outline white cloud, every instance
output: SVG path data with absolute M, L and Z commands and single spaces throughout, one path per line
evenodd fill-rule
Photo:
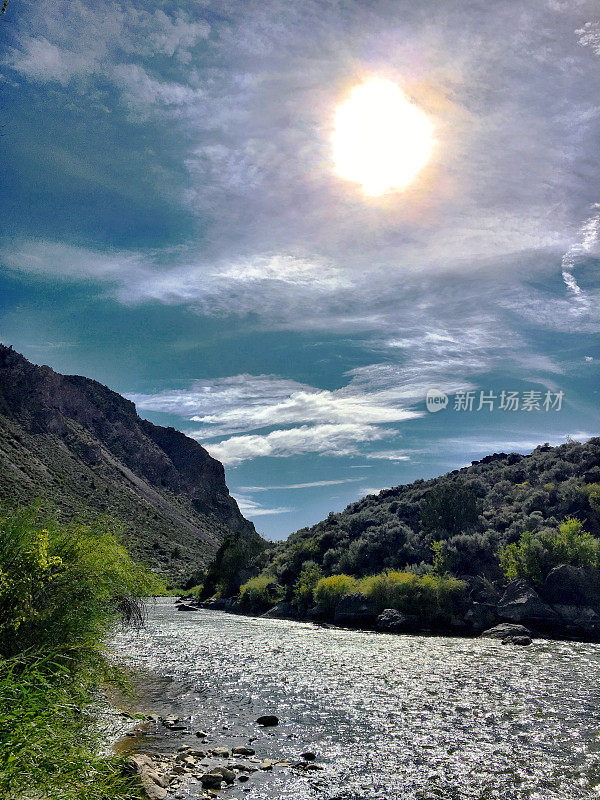
M 148 272 L 150 264 L 141 253 L 134 251 L 112 251 L 102 252 L 58 242 L 32 239 L 6 243 L 0 250 L 0 259 L 5 267 L 18 272 L 67 280 L 83 280 L 92 279 L 101 281 L 118 282 L 124 276 L 139 276 Z
M 244 435 L 230 438 L 217 443 L 203 444 L 211 455 L 226 465 L 235 465 L 247 460 L 259 457 L 282 457 L 312 453 L 327 454 L 336 456 L 358 454 L 357 444 L 375 441 L 394 435 L 395 432 L 372 425 L 347 423 L 343 424 L 327 424 L 311 426 L 302 426 L 286 430 L 277 430 L 265 435 Z M 192 433 L 189 435 L 202 441 L 202 437 Z
M 350 478 L 318 481 L 284 485 L 260 486 L 244 486 L 238 488 L 243 492 L 258 492 L 276 490 L 291 490 L 332 486 L 355 482 L 362 480 L 361 476 L 356 478 Z
M 242 515 L 252 518 L 262 516 L 278 515 L 291 513 L 295 509 L 288 507 L 264 507 L 259 503 L 248 497 L 243 495 L 234 495 Z
M 243 375 L 209 381 L 196 381 L 189 391 L 166 391 L 153 395 L 127 394 L 139 409 L 175 413 L 207 426 L 203 431 L 198 431 L 193 435 L 205 438 L 229 432 L 246 431 L 274 426 L 302 423 L 323 424 L 342 424 L 351 419 L 354 423 L 369 425 L 404 421 L 421 416 L 423 412 L 409 409 L 408 405 L 425 396 L 420 389 L 393 384 L 402 380 L 397 370 L 386 388 L 372 387 L 363 378 L 361 382 L 355 381 L 338 390 L 322 390 L 275 376 L 261 375 L 257 376 Z
M 372 460 L 401 461 L 405 461 L 410 460 L 411 456 L 410 452 L 405 450 L 381 450 L 377 451 L 366 452 L 364 455 L 367 459 Z
M 208 38 L 211 29 L 207 20 L 194 18 L 182 11 L 169 15 L 159 9 L 148 11 L 127 0 L 119 3 L 110 2 L 102 4 L 56 0 L 41 0 L 35 4 L 35 10 L 31 21 L 23 14 L 17 34 L 17 46 L 12 48 L 4 63 L 30 80 L 42 83 L 52 81 L 65 85 L 74 78 L 88 78 L 95 73 L 111 80 L 118 76 L 112 69 L 125 59 L 155 56 L 159 54 L 175 59 L 181 64 L 190 63 L 194 46 Z

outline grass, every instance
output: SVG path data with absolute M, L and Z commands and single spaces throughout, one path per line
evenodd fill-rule
M 0 512 L 0 797 L 12 800 L 30 798 L 55 800 L 132 800 L 141 796 L 134 782 L 123 774 L 121 759 L 103 755 L 101 733 L 94 716 L 93 705 L 102 684 L 123 684 L 123 677 L 105 657 L 102 646 L 120 619 L 139 623 L 143 615 L 141 597 L 163 591 L 157 579 L 132 561 L 120 543 L 118 531 L 108 519 L 82 524 L 61 525 L 43 515 L 36 506 Z

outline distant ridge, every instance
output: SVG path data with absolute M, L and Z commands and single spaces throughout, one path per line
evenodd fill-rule
M 194 579 L 194 573 L 207 564 L 224 538 L 233 535 L 260 539 L 251 522 L 244 518 L 227 488 L 222 464 L 211 457 L 201 445 L 173 428 L 160 427 L 138 417 L 134 404 L 100 383 L 84 377 L 60 375 L 47 366 L 36 366 L 9 347 L 0 344 L 0 499 L 11 502 L 27 502 L 39 497 L 52 502 L 67 516 L 106 512 L 124 524 L 127 545 L 137 557 L 181 583 Z

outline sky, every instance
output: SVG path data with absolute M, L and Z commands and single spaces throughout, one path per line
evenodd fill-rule
M 382 488 L 438 475 L 496 451 L 529 451 L 542 442 L 558 443 L 600 434 L 600 274 L 600 9 L 594 0 L 273 0 L 192 0 L 145 2 L 93 0 L 11 0 L 0 25 L 0 339 L 36 363 L 96 379 L 134 400 L 141 416 L 192 435 L 225 465 L 228 485 L 245 515 L 270 539 L 278 539 Z M 408 188 L 374 197 L 336 173 L 331 147 L 336 110 L 354 88 L 373 78 L 392 80 L 431 121 L 434 141 L 431 159 Z M 447 405 L 430 412 L 425 396 L 434 388 Z

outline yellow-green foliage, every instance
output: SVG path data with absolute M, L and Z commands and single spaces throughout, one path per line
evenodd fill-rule
M 388 570 L 359 580 L 344 574 L 335 575 L 320 579 L 314 591 L 315 600 L 326 612 L 331 613 L 343 597 L 353 593 L 359 592 L 372 602 L 378 613 L 386 608 L 393 608 L 404 613 L 416 615 L 421 619 L 429 621 L 439 620 L 451 616 L 466 587 L 465 583 L 451 576 L 430 574 L 422 576 L 418 576 L 412 572 Z
M 447 575 L 428 574 L 423 576 L 418 576 L 411 572 L 390 570 L 382 573 L 364 578 L 360 583 L 360 590 L 375 606 L 380 611 L 386 608 L 393 608 L 404 613 L 417 615 L 421 619 L 432 620 L 452 615 L 456 603 L 464 593 L 466 587 L 464 582 Z
M 583 488 L 588 497 L 591 508 L 598 514 L 600 514 L 600 483 L 593 483 L 585 486 Z
M 275 605 L 283 598 L 283 591 L 272 576 L 263 574 L 250 579 L 240 587 L 239 600 L 240 604 L 246 609 L 254 611 L 262 610 Z
M 41 518 L 37 509 L 29 507 L 20 510 L 0 512 L 0 655 L 9 656 L 28 649 L 49 646 L 55 651 L 97 646 L 121 606 L 135 598 L 162 593 L 165 588 L 158 579 L 134 563 L 118 538 L 118 530 L 106 519 L 87 524 L 58 525 L 55 521 Z
M 141 614 L 140 596 L 165 592 L 161 582 L 134 563 L 118 540 L 118 532 L 109 521 L 63 526 L 43 517 L 36 507 L 0 511 L 0 796 L 11 800 L 27 796 L 52 800 L 127 800 L 141 796 L 131 780 L 123 777 L 118 759 L 100 755 L 100 739 L 85 708 L 94 698 L 99 683 L 116 679 L 102 649 L 107 634 L 120 616 Z
M 56 573 L 62 566 L 61 557 L 49 555 L 49 532 L 45 528 L 40 531 L 27 530 L 19 546 L 11 553 L 10 564 L 5 557 L 0 565 L 0 636 L 6 631 L 16 632 L 21 625 L 39 616 L 40 612 L 35 603 L 37 596 L 48 589 Z
M 559 526 L 559 530 L 538 532 L 527 531 L 521 534 L 520 540 L 501 549 L 498 554 L 501 568 L 508 580 L 523 578 L 534 583 L 540 583 L 554 566 L 565 564 L 598 568 L 600 564 L 600 541 L 585 531 L 581 522 L 574 518 L 568 518 Z
M 340 574 L 323 578 L 318 581 L 314 590 L 314 597 L 316 602 L 321 608 L 327 612 L 333 612 L 336 606 L 342 598 L 349 594 L 359 591 L 359 585 L 357 580 L 350 576 L 344 574 Z

